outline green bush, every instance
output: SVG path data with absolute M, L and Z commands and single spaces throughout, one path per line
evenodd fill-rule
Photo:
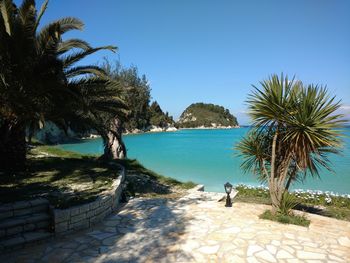
M 286 191 L 283 195 L 279 210 L 279 213 L 283 215 L 288 215 L 292 212 L 290 211 L 295 208 L 298 204 L 298 202 L 296 198 L 292 195 L 287 192 Z
M 310 220 L 308 220 L 305 216 L 301 216 L 290 213 L 288 214 L 283 214 L 279 212 L 275 214 L 271 214 L 273 213 L 269 210 L 265 210 L 264 213 L 259 216 L 260 219 L 265 219 L 274 221 L 279 222 L 285 224 L 291 224 L 303 226 L 308 227 L 310 224 Z

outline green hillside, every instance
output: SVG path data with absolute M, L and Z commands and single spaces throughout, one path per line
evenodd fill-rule
M 167 111 L 165 114 L 159 105 L 155 100 L 150 106 L 149 109 L 149 113 L 150 117 L 149 121 L 150 125 L 151 125 L 163 128 L 174 125 L 175 123 L 172 117 L 170 116 L 169 115 Z
M 190 128 L 203 127 L 201 126 L 208 127 L 225 127 L 232 126 L 230 127 L 239 126 L 236 117 L 231 114 L 228 109 L 218 105 L 201 103 L 195 103 L 187 107 L 185 111 L 181 115 L 179 120 L 176 125 L 180 128 Z

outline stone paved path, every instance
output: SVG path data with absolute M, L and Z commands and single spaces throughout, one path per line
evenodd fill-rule
M 44 244 L 30 247 L 0 256 L 0 262 L 158 262 L 288 262 L 350 262 L 350 222 L 342 221 L 315 215 L 307 215 L 312 222 L 309 228 L 290 225 L 285 225 L 257 218 L 268 207 L 263 205 L 240 203 L 234 203 L 233 208 L 225 208 L 223 202 L 217 202 L 217 195 L 208 193 L 193 192 L 187 196 L 177 200 L 153 199 L 138 198 L 130 201 L 121 210 L 105 219 L 102 223 L 91 229 L 63 238 L 57 238 Z

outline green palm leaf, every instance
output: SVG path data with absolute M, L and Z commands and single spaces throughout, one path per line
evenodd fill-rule
M 58 54 L 60 55 L 71 50 L 75 48 L 81 49 L 85 51 L 91 49 L 91 46 L 85 41 L 78 39 L 70 39 L 59 43 L 57 50 Z
M 13 4 L 11 0 L 1 0 L 0 3 L 0 10 L 4 25 L 6 31 L 8 35 L 12 35 L 13 20 L 14 14 L 14 8 Z
M 73 54 L 67 56 L 62 59 L 64 67 L 67 68 L 71 66 L 73 64 L 84 58 L 89 55 L 101 50 L 108 50 L 114 52 L 117 50 L 117 47 L 113 46 L 102 46 L 104 47 L 92 48 L 88 49 L 83 51 L 77 52 Z

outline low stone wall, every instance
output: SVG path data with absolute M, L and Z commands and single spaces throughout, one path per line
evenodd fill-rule
M 118 207 L 123 186 L 123 182 L 125 178 L 125 170 L 122 166 L 120 175 L 113 183 L 112 189 L 108 191 L 101 193 L 99 197 L 95 201 L 85 204 L 77 206 L 72 207 L 67 209 L 53 209 L 54 221 L 54 230 L 56 234 L 62 234 L 64 233 L 82 229 L 87 228 L 100 221 Z

